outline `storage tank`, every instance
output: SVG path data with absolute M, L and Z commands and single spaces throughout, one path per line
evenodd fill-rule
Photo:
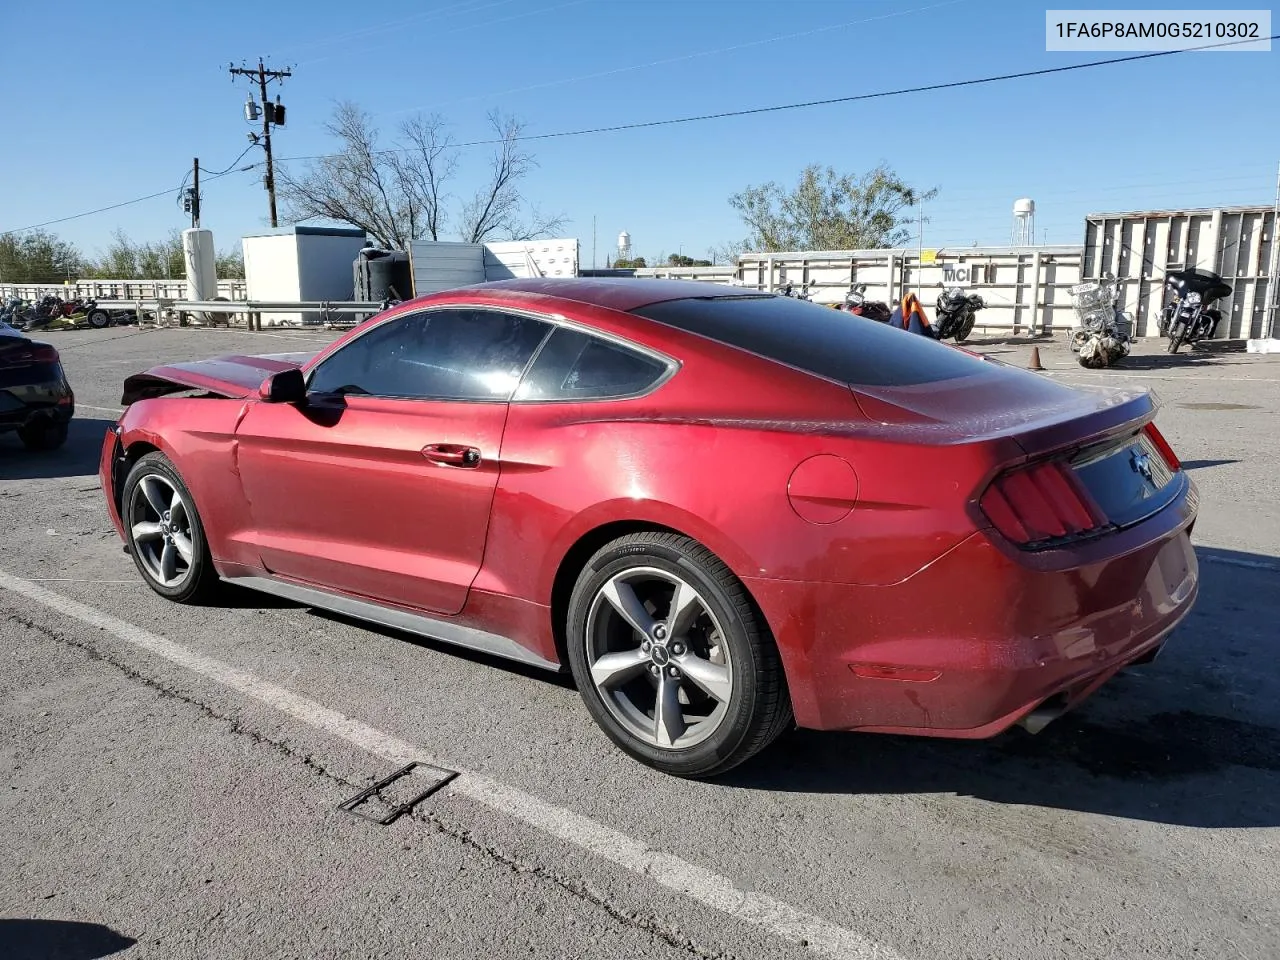
M 1015 246 L 1029 246 L 1034 244 L 1035 226 L 1035 201 L 1027 197 L 1015 200 L 1013 207 L 1013 226 L 1011 234 L 1011 243 Z
M 408 253 L 403 251 L 389 251 L 366 246 L 359 253 L 353 264 L 355 299 L 361 301 L 406 300 L 413 296 L 411 267 Z
M 186 299 L 193 301 L 211 301 L 217 294 L 216 256 L 212 231 L 200 228 L 190 228 L 183 231 L 182 240 L 187 282 Z

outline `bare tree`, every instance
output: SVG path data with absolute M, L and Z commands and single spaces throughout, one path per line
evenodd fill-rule
M 415 117 L 401 125 L 401 134 L 406 146 L 403 152 L 392 154 L 392 162 L 401 191 L 410 199 L 409 210 L 411 217 L 410 232 L 415 239 L 424 238 L 438 240 L 447 221 L 445 185 L 457 174 L 458 161 L 455 143 L 447 132 L 445 120 L 436 113 L 428 117 Z
M 457 233 L 469 243 L 490 239 L 528 240 L 546 236 L 564 226 L 563 216 L 545 216 L 521 195 L 521 181 L 537 166 L 535 158 L 520 147 L 521 122 L 494 112 L 489 118 L 497 136 L 489 177 L 470 199 L 459 204 L 455 216 L 450 217 L 448 186 L 459 176 L 459 148 L 441 116 L 416 117 L 400 125 L 396 142 L 389 149 L 380 146 L 380 134 L 369 114 L 351 102 L 339 104 L 327 128 L 342 143 L 339 152 L 317 159 L 305 172 L 277 171 L 277 183 L 289 221 L 324 220 L 355 225 L 383 246 L 404 249 L 412 239 L 440 239 L 450 221 L 458 225 Z
M 527 213 L 518 183 L 538 166 L 533 155 L 522 149 L 520 138 L 524 125 L 517 119 L 494 111 L 489 114 L 489 122 L 496 135 L 498 143 L 492 160 L 490 177 L 486 185 L 475 193 L 462 209 L 462 236 L 469 242 L 478 243 L 489 239 L 530 240 L 546 236 L 564 227 L 564 216 L 544 216 L 530 203 Z
M 741 255 L 751 249 L 750 243 L 744 239 L 737 241 L 730 241 L 720 245 L 714 245 L 708 248 L 707 253 L 713 264 L 735 265 L 739 262 Z
M 386 246 L 402 248 L 413 238 L 418 216 L 410 198 L 401 191 L 394 155 L 378 146 L 379 135 L 370 115 L 353 103 L 345 102 L 338 105 L 326 128 L 343 144 L 339 152 L 319 158 L 306 173 L 296 176 L 286 168 L 276 172 L 278 192 L 284 202 L 287 218 L 296 222 L 317 219 L 347 223 L 365 231 L 376 241 Z

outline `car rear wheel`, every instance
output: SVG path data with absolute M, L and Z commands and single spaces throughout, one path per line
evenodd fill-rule
M 18 433 L 19 438 L 26 448 L 33 451 L 50 451 L 63 447 L 68 437 L 68 423 L 58 422 L 48 418 L 39 418 L 19 428 Z
M 615 744 L 638 760 L 664 772 L 685 777 L 711 777 L 733 768 L 767 746 L 792 724 L 792 712 L 781 662 L 773 639 L 742 584 L 713 553 L 688 538 L 672 533 L 646 532 L 621 537 L 597 551 L 580 574 L 569 602 L 567 632 L 570 667 L 589 712 Z
M 210 557 L 201 521 L 190 493 L 174 466 L 163 454 L 156 452 L 142 456 L 130 471 L 123 489 L 121 513 L 131 553 L 138 569 L 150 587 L 160 595 L 180 603 L 190 603 L 205 599 L 213 593 L 219 582 Z

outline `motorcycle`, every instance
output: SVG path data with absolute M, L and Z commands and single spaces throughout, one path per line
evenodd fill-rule
M 1231 294 L 1233 288 L 1216 273 L 1196 268 L 1185 269 L 1166 274 L 1165 289 L 1173 295 L 1171 301 L 1163 307 L 1160 318 L 1159 331 L 1161 336 L 1168 338 L 1168 353 L 1176 353 L 1181 345 L 1215 337 L 1222 317 L 1221 311 L 1210 306 L 1213 302 Z
M 53 295 L 46 295 L 33 304 L 25 303 L 14 308 L 12 315 L 14 321 L 13 325 L 24 331 L 31 331 L 47 326 L 53 321 L 62 317 L 62 308 L 63 302 L 60 297 Z
M 20 297 L 10 296 L 0 302 L 0 322 L 13 326 L 17 326 L 21 324 L 20 316 L 25 303 Z
M 976 294 L 966 294 L 962 287 L 951 287 L 945 289 L 938 297 L 936 304 L 938 322 L 936 336 L 939 341 L 953 337 L 956 343 L 962 343 L 968 338 L 974 326 L 977 311 L 985 309 L 985 303 L 982 297 Z
M 865 298 L 866 285 L 862 284 L 855 287 L 846 295 L 844 308 L 847 312 L 879 322 L 888 322 L 892 314 L 892 310 L 886 303 L 879 301 L 870 301 Z
M 1093 369 L 1110 367 L 1129 353 L 1133 342 L 1131 319 L 1120 308 L 1120 285 L 1110 276 L 1094 281 L 1088 281 L 1072 286 L 1070 290 L 1079 325 L 1072 335 L 1071 348 L 1077 355 L 1081 366 Z

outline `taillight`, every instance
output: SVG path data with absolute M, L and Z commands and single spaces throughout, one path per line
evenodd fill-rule
M 1167 441 L 1152 421 L 1143 428 L 1146 435 L 1171 471 L 1179 471 L 1181 465 L 1179 459 Z
M 34 363 L 58 362 L 60 353 L 52 346 L 47 344 L 31 344 L 23 348 L 10 350 L 0 355 L 0 365 L 23 366 Z
M 979 506 L 999 532 L 1013 542 L 1023 545 L 1088 534 L 1106 527 L 1109 522 L 1092 497 L 1075 476 L 1071 466 L 1065 461 L 1053 460 L 1024 467 L 998 476 L 980 498 Z

